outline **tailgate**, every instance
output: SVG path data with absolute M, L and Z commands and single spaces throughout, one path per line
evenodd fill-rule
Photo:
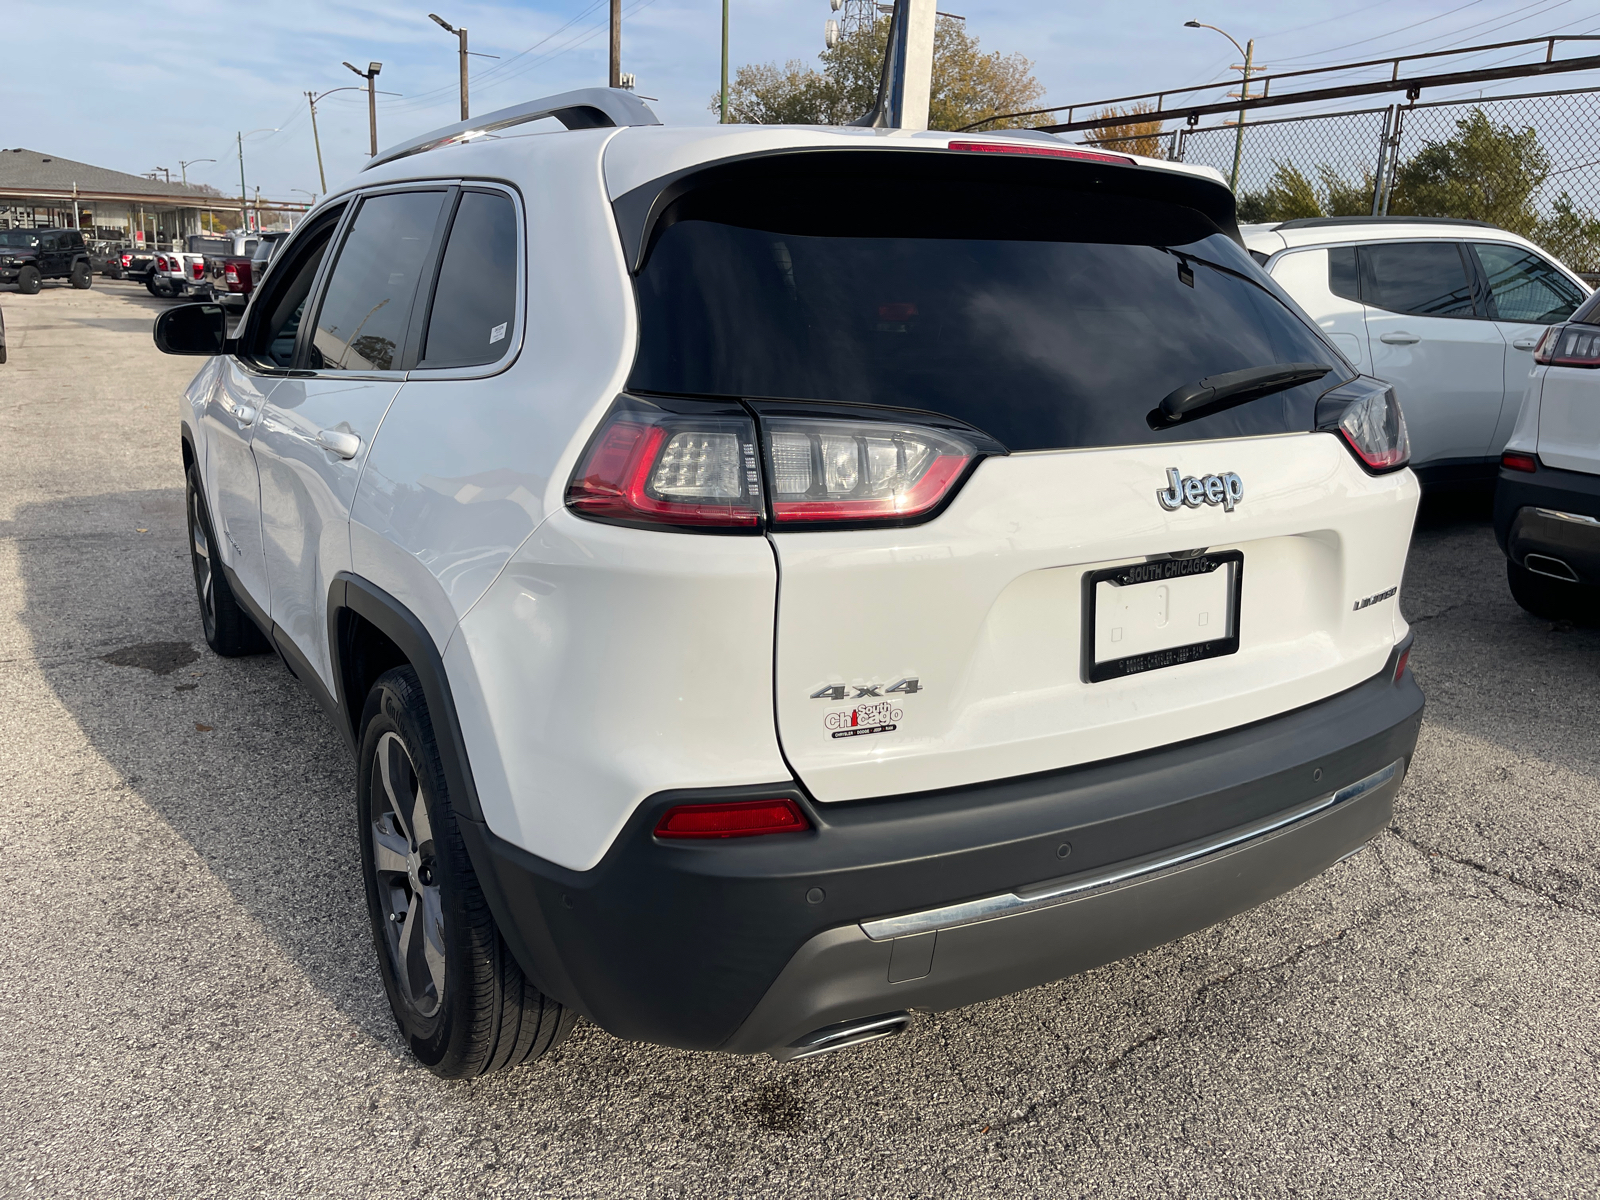
M 774 533 L 780 567 L 775 683 L 779 732 L 788 761 L 819 801 L 841 801 L 958 786 L 1111 758 L 1225 730 L 1318 701 L 1380 671 L 1402 627 L 1397 596 L 1419 492 L 1411 472 L 1370 477 L 1332 434 L 1304 433 L 1154 446 L 1026 453 L 985 460 L 946 512 L 926 525 L 895 529 Z M 1234 508 L 1204 503 L 1170 511 L 1157 500 L 1175 467 L 1182 477 L 1236 474 L 1244 494 Z M 1203 549 L 1209 562 L 1199 575 L 1165 564 L 1091 585 L 1090 577 L 1110 567 L 1173 563 L 1173 555 Z M 1091 595 L 1098 596 L 1098 629 L 1087 627 Z M 1096 662 L 1113 664 L 1111 676 L 1092 683 Z

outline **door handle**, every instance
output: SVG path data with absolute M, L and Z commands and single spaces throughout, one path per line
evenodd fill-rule
M 257 415 L 257 410 L 249 405 L 235 404 L 232 408 L 232 412 L 237 422 L 242 426 L 249 426 L 253 424 Z
M 1533 350 L 1536 346 L 1539 339 L 1535 337 L 1524 337 L 1513 340 L 1512 345 L 1515 348 L 1521 350 Z
M 1395 345 L 1411 345 L 1419 342 L 1421 337 L 1401 330 L 1380 335 L 1380 341 L 1386 344 Z
M 334 430 L 320 430 L 317 435 L 317 442 L 322 448 L 347 460 L 352 458 L 360 451 L 361 440 L 356 434 Z

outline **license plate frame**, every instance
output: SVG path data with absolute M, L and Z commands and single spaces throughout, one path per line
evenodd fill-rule
M 1082 676 L 1086 683 L 1097 683 L 1236 653 L 1240 645 L 1240 622 L 1244 560 L 1243 551 L 1233 550 L 1153 560 L 1086 572 L 1083 577 Z M 1226 625 L 1223 636 L 1101 661 L 1096 660 L 1096 606 L 1099 584 L 1106 581 L 1118 586 L 1137 586 L 1213 573 L 1219 569 L 1229 572 Z

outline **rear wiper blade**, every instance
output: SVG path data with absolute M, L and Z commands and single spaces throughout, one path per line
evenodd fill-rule
M 1199 416 L 1206 415 L 1322 378 L 1333 369 L 1330 365 L 1302 362 L 1251 368 L 1210 376 L 1180 387 L 1169 393 L 1147 417 L 1150 428 L 1158 430 Z

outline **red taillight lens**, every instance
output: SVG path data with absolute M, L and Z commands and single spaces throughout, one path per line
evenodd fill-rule
M 1338 430 L 1365 466 L 1373 472 L 1385 472 L 1403 467 L 1410 459 L 1409 439 L 1403 414 L 1392 388 L 1372 389 L 1366 396 L 1351 403 L 1339 419 Z
M 1600 327 L 1579 324 L 1552 326 L 1542 335 L 1534 352 L 1535 362 L 1542 365 L 1564 366 L 1593 369 L 1600 368 Z
M 949 143 L 948 149 L 958 151 L 1063 158 L 1120 165 L 1135 165 L 1132 158 L 1122 155 L 1093 150 L 999 142 L 978 142 L 962 141 Z
M 952 433 L 907 424 L 818 419 L 769 418 L 764 424 L 776 524 L 872 522 L 912 518 L 926 514 L 944 500 L 976 456 L 975 448 Z
M 197 280 L 202 279 L 204 275 L 204 262 L 201 260 L 193 263 L 191 267 L 193 278 Z
M 657 838 L 680 839 L 727 838 L 806 831 L 812 827 L 795 800 L 773 799 L 764 801 L 681 805 L 669 809 L 658 822 L 654 832 Z
M 1502 467 L 1511 470 L 1529 473 L 1536 473 L 1538 466 L 1537 458 L 1533 455 L 1517 452 L 1507 451 L 1502 454 L 1501 463 Z
M 121 254 L 121 264 L 123 267 L 127 267 L 131 265 L 132 255 L 128 253 Z
M 1408 664 L 1410 652 L 1411 652 L 1409 647 L 1402 652 L 1397 662 L 1393 678 L 1394 682 L 1398 683 L 1406 669 Z
M 229 263 L 224 265 L 224 277 L 228 282 L 233 283 L 238 281 L 238 265 L 233 263 Z
M 582 515 L 610 521 L 755 531 L 761 524 L 762 500 L 754 430 L 751 420 L 722 412 L 703 416 L 663 411 L 644 402 L 619 403 L 592 442 L 567 491 L 567 505 Z

